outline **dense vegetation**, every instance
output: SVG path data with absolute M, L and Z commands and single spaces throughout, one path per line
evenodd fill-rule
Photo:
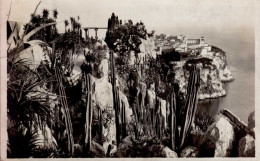
M 199 70 L 196 65 L 201 63 L 205 66 L 211 66 L 212 60 L 206 58 L 192 59 L 188 60 L 185 65 L 190 76 L 187 93 L 182 93 L 175 77 L 173 61 L 177 60 L 171 54 L 180 56 L 178 52 L 167 53 L 155 59 L 148 56 L 144 58 L 144 62 L 139 61 L 141 42 L 154 35 L 154 31 L 148 33 L 143 22 L 133 23 L 131 19 L 124 23 L 113 13 L 108 22 L 108 28 L 105 40 L 106 44 L 101 45 L 100 40 L 86 41 L 82 37 L 80 18 L 70 18 L 71 25 L 69 30 L 69 20 L 64 21 L 65 33 L 59 34 L 55 25 L 44 28 L 31 37 L 30 40 L 42 40 L 42 52 L 50 58 L 50 62 L 42 62 L 34 69 L 29 68 L 25 60 L 16 61 L 8 58 L 8 157 L 13 158 L 36 157 L 110 157 L 120 157 L 120 150 L 126 152 L 125 157 L 166 157 L 165 153 L 152 153 L 150 152 L 162 151 L 166 148 L 179 153 L 187 145 L 187 140 L 195 114 L 200 80 Z M 95 79 L 100 80 L 104 75 L 98 69 L 103 59 L 108 59 L 109 69 L 109 78 L 103 79 L 109 88 L 113 99 L 113 107 L 102 107 L 100 102 L 94 102 L 93 95 L 96 89 Z M 25 34 L 44 24 L 55 22 L 58 14 L 57 10 L 53 10 L 53 18 L 49 18 L 49 11 L 44 9 L 42 15 L 33 15 L 30 23 L 25 25 Z M 85 55 L 78 79 L 72 79 L 74 66 L 73 57 Z M 204 132 L 212 121 L 209 116 L 197 116 L 195 122 Z M 109 142 L 112 138 L 107 135 L 113 124 L 115 130 L 116 140 Z M 123 149 L 126 137 L 131 138 L 131 149 Z M 135 63 L 130 66 L 129 61 L 131 53 L 135 53 Z M 126 112 L 129 108 L 133 112 L 131 116 L 132 120 L 126 120 Z M 107 151 L 102 146 L 109 143 Z M 119 150 L 112 154 L 112 148 Z M 121 99 L 125 95 L 127 103 Z M 52 46 L 52 51 L 47 47 Z M 165 37 L 163 34 L 158 37 Z M 166 110 L 165 115 L 162 110 Z

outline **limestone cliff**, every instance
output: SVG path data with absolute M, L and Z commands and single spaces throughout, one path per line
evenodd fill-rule
M 202 50 L 199 54 L 199 55 L 194 58 L 186 60 L 182 60 L 178 62 L 173 62 L 174 66 L 175 78 L 178 83 L 179 83 L 181 91 L 185 93 L 187 88 L 188 80 L 189 76 L 188 71 L 184 66 L 190 63 L 196 63 L 199 67 L 200 65 L 201 71 L 200 75 L 201 77 L 201 84 L 200 88 L 199 97 L 200 100 L 204 99 L 221 97 L 226 95 L 226 91 L 223 87 L 223 83 L 228 81 L 232 81 L 234 79 L 228 66 L 225 53 L 222 50 L 213 48 L 211 51 L 206 51 Z

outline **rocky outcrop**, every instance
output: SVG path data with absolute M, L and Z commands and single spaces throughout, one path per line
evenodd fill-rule
M 255 140 L 252 136 L 248 135 L 246 135 L 246 136 L 240 139 L 239 141 L 239 145 L 238 149 L 239 153 L 238 155 L 240 155 L 237 157 L 255 157 Z
M 199 151 L 196 147 L 190 146 L 185 147 L 182 151 L 181 150 L 180 157 L 188 158 L 193 157 L 197 157 L 199 152 Z
M 154 38 L 152 37 L 149 38 L 148 36 L 146 40 L 142 39 L 140 40 L 142 40 L 142 44 L 140 45 L 140 49 L 141 53 L 146 53 L 147 55 L 148 56 L 153 58 L 156 59 L 156 54 L 155 50 L 156 48 Z
M 158 99 L 159 104 L 162 114 L 162 115 L 164 118 L 164 123 L 165 127 L 167 127 L 166 116 L 167 118 L 166 114 L 167 115 L 166 109 L 167 111 L 166 106 L 166 100 L 164 100 L 158 97 L 157 99 Z
M 98 67 L 99 72 L 101 77 L 103 77 L 108 81 L 109 81 L 108 78 L 109 80 L 108 76 L 109 70 L 109 64 L 108 59 L 103 59 Z
M 197 58 L 191 59 L 187 61 L 186 60 L 182 60 L 179 62 L 173 62 L 174 66 L 175 78 L 178 83 L 179 83 L 180 89 L 181 92 L 185 93 L 187 88 L 188 80 L 189 76 L 188 72 L 184 67 L 187 62 L 191 60 L 195 60 L 192 62 L 195 63 L 195 61 L 197 65 L 201 67 L 200 77 L 201 79 L 200 86 L 199 99 L 201 100 L 205 99 L 221 97 L 226 95 L 226 91 L 223 87 L 223 82 L 231 81 L 234 79 L 228 66 L 225 53 L 221 50 L 215 47 L 214 46 L 212 51 L 208 51 L 202 52 L 200 54 Z
M 147 102 L 149 106 L 150 109 L 155 109 L 156 101 L 156 96 L 154 84 L 151 84 L 149 89 L 147 89 Z M 166 117 L 167 113 L 166 104 L 166 100 L 164 100 L 161 98 L 157 97 L 157 100 L 159 104 L 162 114 L 165 119 L 164 118 L 165 123 L 164 121 L 165 128 L 167 125 L 166 119 L 167 115 Z
M 218 121 L 212 124 L 205 133 L 204 138 L 203 136 L 201 147 L 200 145 L 200 150 L 199 155 L 202 157 L 228 157 L 230 156 L 234 139 L 234 132 L 233 127 L 230 123 L 227 118 L 223 117 L 221 117 Z
M 109 144 L 113 144 L 111 143 L 116 140 L 116 129 L 114 113 L 113 105 L 113 101 L 112 86 L 105 78 L 97 79 L 93 77 L 92 76 L 93 82 L 93 96 L 92 96 L 94 104 L 94 108 L 95 108 L 99 107 L 102 111 L 106 111 L 106 113 L 103 117 L 112 116 L 114 117 L 110 118 L 111 120 L 103 130 L 103 135 L 106 139 L 106 140 L 103 144 L 105 151 L 107 151 Z M 127 97 L 120 91 L 119 93 L 119 97 L 121 101 L 125 104 L 126 116 L 126 123 L 128 123 L 132 121 L 132 110 L 129 105 Z
M 148 105 L 150 106 L 147 106 L 151 109 L 154 109 L 155 108 L 156 100 L 155 102 L 156 98 L 156 94 L 155 91 L 154 84 L 151 84 L 150 88 L 147 90 L 147 97 Z
M 226 53 L 220 49 L 216 47 L 212 46 L 212 47 L 211 51 L 206 52 L 202 52 L 201 51 L 200 56 L 214 60 L 211 63 L 215 65 L 219 72 L 219 77 L 222 82 L 225 82 L 234 80 L 234 79 L 228 66 L 228 64 L 226 58 Z

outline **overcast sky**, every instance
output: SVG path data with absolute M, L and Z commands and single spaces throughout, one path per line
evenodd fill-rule
M 131 19 L 135 22 L 142 20 L 146 26 L 148 30 L 156 30 L 157 33 L 165 33 L 169 32 L 169 29 L 174 29 L 176 32 L 185 30 L 208 29 L 210 28 L 214 30 L 224 30 L 228 28 L 246 28 L 246 29 L 254 27 L 254 6 L 253 2 L 250 3 L 245 0 L 222 0 L 214 1 L 196 0 L 183 1 L 169 0 L 102 0 L 42 0 L 42 1 L 36 13 L 41 13 L 44 8 L 48 8 L 50 12 L 56 8 L 59 12 L 57 21 L 60 22 L 58 25 L 59 32 L 64 32 L 64 25 L 63 21 L 71 16 L 74 17 L 80 16 L 80 21 L 83 27 L 87 27 L 95 26 L 106 27 L 108 19 L 111 15 L 113 11 L 120 19 L 125 20 Z M 39 1 L 40 0 L 12 0 L 12 8 L 9 20 L 28 22 L 30 18 L 30 15 L 34 10 Z M 9 5 L 10 5 L 11 0 L 6 0 Z

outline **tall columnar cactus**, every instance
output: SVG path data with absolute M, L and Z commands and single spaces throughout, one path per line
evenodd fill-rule
M 121 114 L 121 118 L 122 132 L 122 138 L 125 138 L 127 134 L 126 129 L 126 115 L 125 117 L 126 113 L 125 108 L 125 104 L 122 100 L 121 104 L 122 106 Z
M 175 150 L 176 142 L 176 127 L 177 129 L 176 124 L 176 102 L 175 95 L 174 91 L 173 91 L 170 96 L 169 105 L 170 103 L 170 148 L 173 150 Z
M 189 133 L 191 129 L 191 125 L 195 115 L 197 107 L 197 103 L 198 99 L 197 97 L 199 89 L 200 83 L 200 70 L 195 67 L 197 66 L 192 66 L 191 68 L 188 86 L 186 99 L 185 108 L 185 113 L 184 117 L 185 117 L 184 121 L 182 125 L 181 132 L 181 136 L 180 148 L 183 147 L 184 144 Z
M 111 73 L 112 92 L 113 94 L 113 106 L 115 111 L 115 115 L 116 131 L 116 139 L 117 145 L 118 147 L 121 140 L 121 134 L 119 118 L 120 112 L 120 103 L 119 94 L 119 90 L 116 86 L 116 82 L 115 65 L 115 60 L 113 51 L 110 51 Z
M 92 138 L 91 134 L 92 120 L 93 111 L 92 98 L 92 83 L 90 74 L 86 74 L 88 75 L 85 75 L 85 82 L 87 95 L 86 98 L 86 115 L 85 132 L 85 149 L 88 154 L 90 153 L 91 142 Z
M 56 67 L 55 70 L 55 74 L 57 79 L 59 90 L 59 94 L 61 97 L 60 102 L 62 107 L 64 111 L 65 116 L 64 114 L 65 125 L 68 137 L 68 152 L 72 155 L 74 151 L 74 142 L 73 133 L 72 124 L 69 111 L 68 104 L 67 102 L 65 90 L 63 85 L 62 78 L 61 69 L 60 71 L 59 67 Z
M 99 127 L 98 132 L 99 140 L 99 142 L 102 146 L 103 144 L 102 140 L 103 132 L 102 119 L 103 121 L 102 113 L 102 111 L 99 107 L 98 109 L 98 119 L 99 125 L 98 123 Z

